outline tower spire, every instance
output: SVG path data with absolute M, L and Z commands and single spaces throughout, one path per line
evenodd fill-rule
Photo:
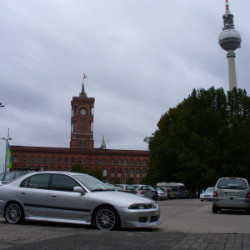
M 226 6 L 225 4 L 226 9 L 226 13 L 230 13 L 228 0 L 226 0 Z
M 222 49 L 227 50 L 228 66 L 229 85 L 229 89 L 232 90 L 233 88 L 237 88 L 236 70 L 235 63 L 235 58 L 236 56 L 234 52 L 237 48 L 240 48 L 241 44 L 241 37 L 239 33 L 239 32 L 234 29 L 234 25 L 233 14 L 230 13 L 228 0 L 226 0 L 226 10 L 224 16 L 223 14 L 223 19 L 224 27 L 223 27 L 219 37 L 219 43 Z
M 82 84 L 82 89 L 80 94 L 78 95 L 81 97 L 87 97 L 87 95 L 84 88 L 84 79 L 88 78 L 87 77 L 86 74 L 83 73 Z

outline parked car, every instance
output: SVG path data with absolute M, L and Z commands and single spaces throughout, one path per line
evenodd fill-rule
M 121 188 L 121 191 L 129 193 L 136 194 L 137 193 L 135 189 L 132 185 L 124 184 L 116 184 L 113 186 Z
M 86 174 L 56 171 L 44 171 L 40 172 L 30 173 L 19 178 L 6 185 L 0 186 L 0 216 L 5 217 L 6 221 L 11 224 L 21 223 L 24 220 L 32 220 L 47 221 L 88 225 L 94 225 L 101 230 L 111 230 L 118 227 L 127 228 L 139 228 L 160 225 L 160 211 L 157 203 L 144 197 L 140 197 L 128 193 L 112 191 L 106 184 L 95 178 Z
M 152 188 L 148 185 L 138 184 L 134 184 L 131 186 L 135 187 L 137 194 L 137 195 L 145 197 L 152 199 L 153 199 L 153 192 Z
M 250 212 L 250 193 L 249 184 L 247 180 L 248 179 L 243 178 L 233 177 L 223 177 L 218 180 L 215 186 L 213 193 L 213 197 L 212 212 L 216 213 L 222 209 L 235 209 L 246 210 L 249 214 Z
M 212 201 L 213 199 L 213 195 L 214 187 L 208 187 L 205 191 L 200 194 L 200 200 L 203 201 Z
M 15 179 L 24 175 L 32 171 L 37 171 L 41 169 L 32 169 L 26 168 L 24 169 L 11 169 L 8 171 L 4 171 L 4 172 L 0 174 L 0 185 L 9 183 L 10 182 Z
M 168 195 L 167 192 L 163 191 L 161 188 L 157 188 L 158 195 L 158 199 L 160 200 L 164 200 L 168 199 Z

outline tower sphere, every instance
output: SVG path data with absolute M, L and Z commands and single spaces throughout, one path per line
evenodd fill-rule
M 226 29 L 222 31 L 219 36 L 219 43 L 222 49 L 227 50 L 225 51 L 231 50 L 235 50 L 239 48 L 240 48 L 241 44 L 241 37 L 239 33 L 239 32 L 234 29 Z

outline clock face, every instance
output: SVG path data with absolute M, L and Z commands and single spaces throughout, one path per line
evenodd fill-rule
M 87 113 L 86 108 L 85 110 L 84 108 L 80 110 L 80 112 L 83 116 L 84 115 Z

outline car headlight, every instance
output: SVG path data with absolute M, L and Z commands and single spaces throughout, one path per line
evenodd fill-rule
M 147 204 L 133 204 L 129 206 L 129 209 L 147 209 L 158 208 L 158 204 L 156 203 L 151 203 Z

